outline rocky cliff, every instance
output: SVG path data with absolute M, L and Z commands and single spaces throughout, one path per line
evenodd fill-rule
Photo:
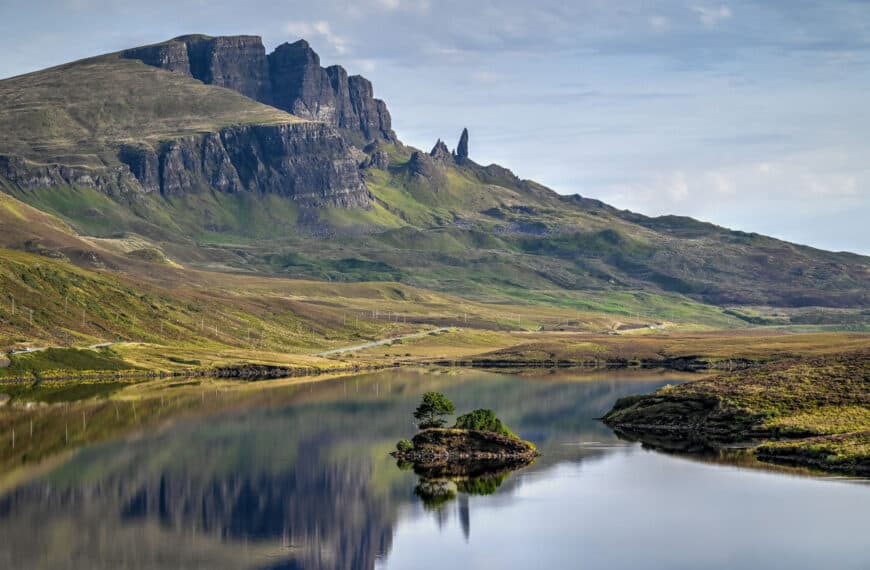
M 166 43 L 130 49 L 124 52 L 124 57 L 141 60 L 147 64 L 191 76 L 203 82 L 232 89 L 246 96 L 271 105 L 272 96 L 271 83 L 265 49 L 260 38 L 256 36 L 243 36 L 213 37 L 191 35 L 177 38 Z
M 308 122 L 295 124 L 234 126 L 211 132 L 163 141 L 155 148 L 146 144 L 122 146 L 117 154 L 122 165 L 99 169 L 53 164 L 39 164 L 14 156 L 0 156 L 0 178 L 25 190 L 65 186 L 92 187 L 111 196 L 133 191 L 158 192 L 164 195 L 209 191 L 228 192 L 257 192 L 285 196 L 304 206 L 324 205 L 368 209 L 372 200 L 356 160 L 344 140 L 335 129 L 321 123 Z
M 357 164 L 348 151 L 347 145 L 335 130 L 323 124 L 314 122 L 282 125 L 229 126 L 216 132 L 181 138 L 163 143 L 156 149 L 146 146 L 124 146 L 118 155 L 146 191 L 158 191 L 165 195 L 212 190 L 223 192 L 261 192 L 289 197 L 304 205 L 328 205 L 366 208 L 370 206 L 370 197 Z
M 164 43 L 127 50 L 122 55 L 127 58 L 138 59 L 149 65 L 188 75 L 207 83 L 229 88 L 256 100 L 282 109 L 301 117 L 322 122 L 346 131 L 353 142 L 380 140 L 396 141 L 396 137 L 391 128 L 391 118 L 384 102 L 374 98 L 372 84 L 361 75 L 349 76 L 342 66 L 321 67 L 319 57 L 305 40 L 283 44 L 268 56 L 258 36 L 207 37 L 194 35 L 179 37 Z

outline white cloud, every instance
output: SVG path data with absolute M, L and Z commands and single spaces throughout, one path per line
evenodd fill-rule
M 366 73 L 370 73 L 376 70 L 377 66 L 377 61 L 373 59 L 352 59 L 346 61 L 346 67 L 350 70 L 359 70 Z
M 401 0 L 377 0 L 377 4 L 378 4 L 384 8 L 390 10 L 395 10 L 401 7 Z
M 737 194 L 737 186 L 732 178 L 720 172 L 708 172 L 705 177 L 707 182 L 716 193 L 720 195 L 733 195 Z
M 669 179 L 666 184 L 666 191 L 673 202 L 681 202 L 685 200 L 689 197 L 689 187 L 686 178 L 685 173 L 681 171 L 678 171 L 671 174 Z
M 697 5 L 690 8 L 698 17 L 700 22 L 706 27 L 714 27 L 722 21 L 732 18 L 732 13 L 729 7 L 723 4 L 717 7 L 703 6 Z
M 349 53 L 349 41 L 343 36 L 334 33 L 329 22 L 324 20 L 320 20 L 313 22 L 290 22 L 286 24 L 285 28 L 288 33 L 307 39 L 318 37 L 326 41 L 333 49 L 337 54 L 342 55 Z
M 428 11 L 430 6 L 429 0 L 373 0 L 376 6 L 388 11 L 395 11 L 418 12 L 423 13 Z
M 671 21 L 666 17 L 657 15 L 650 18 L 649 23 L 650 27 L 654 33 L 664 33 L 670 30 L 671 26 Z

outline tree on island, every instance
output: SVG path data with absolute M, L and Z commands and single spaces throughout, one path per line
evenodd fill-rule
M 518 436 L 511 431 L 495 414 L 493 410 L 489 409 L 478 409 L 458 417 L 455 424 L 454 428 L 492 432 L 497 433 L 511 438 L 518 439 Z
M 442 393 L 436 392 L 428 392 L 423 395 L 422 401 L 413 414 L 414 418 L 418 420 L 418 425 L 419 429 L 438 428 L 443 427 L 446 423 L 444 417 L 455 412 L 455 405 Z

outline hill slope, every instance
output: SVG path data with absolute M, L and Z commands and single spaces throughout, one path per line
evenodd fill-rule
M 720 305 L 863 308 L 870 305 L 870 259 L 858 255 L 826 252 L 677 217 L 649 218 L 577 196 L 562 196 L 531 181 L 520 180 L 504 167 L 478 165 L 470 158 L 468 133 L 454 154 L 442 142 L 428 153 L 409 148 L 381 133 L 373 137 L 347 127 L 362 116 L 353 102 L 372 99 L 369 91 L 347 99 L 345 120 L 320 112 L 344 98 L 344 82 L 336 90 L 324 88 L 329 77 L 348 77 L 342 68 L 321 68 L 308 44 L 287 44 L 305 57 L 284 57 L 281 73 L 264 80 L 270 60 L 255 37 L 238 40 L 195 36 L 91 59 L 0 82 L 0 189 L 22 201 L 59 217 L 82 235 L 138 243 L 141 250 L 158 250 L 178 262 L 202 268 L 331 280 L 398 281 L 479 299 L 549 303 L 577 309 L 579 291 L 632 299 L 648 294 Z M 209 71 L 197 70 L 191 45 L 211 45 Z M 308 113 L 316 120 L 304 120 L 249 98 L 244 93 Z M 733 313 L 746 320 L 760 319 L 753 308 Z M 9 245 L 34 248 L 39 235 Z

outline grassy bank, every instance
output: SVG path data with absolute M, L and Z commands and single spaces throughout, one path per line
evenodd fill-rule
M 724 374 L 679 386 L 663 388 L 652 395 L 622 398 L 604 418 L 609 425 L 644 439 L 644 433 L 655 437 L 694 438 L 717 444 L 762 442 L 755 452 L 760 460 L 808 466 L 832 471 L 870 474 L 870 350 L 864 349 L 856 352 L 788 359 L 732 374 Z

